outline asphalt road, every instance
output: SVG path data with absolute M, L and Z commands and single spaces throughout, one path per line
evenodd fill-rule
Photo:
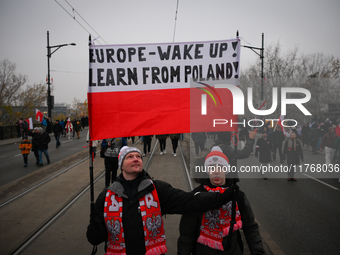
M 28 157 L 28 167 L 23 167 L 24 163 L 23 158 L 19 149 L 19 143 L 11 144 L 0 146 L 0 186 L 7 184 L 11 182 L 27 175 L 41 168 L 36 166 L 35 161 L 34 153 L 32 151 Z M 77 139 L 76 135 L 69 140 L 65 137 L 60 137 L 61 146 L 58 148 L 56 148 L 56 143 L 55 139 L 53 135 L 51 135 L 51 141 L 48 150 L 50 158 L 51 163 L 57 162 L 74 154 L 80 151 L 85 150 L 84 146 L 87 146 L 86 137 L 88 129 L 86 129 L 80 132 L 80 137 L 81 138 Z M 47 164 L 46 157 L 43 154 L 43 160 L 44 168 Z

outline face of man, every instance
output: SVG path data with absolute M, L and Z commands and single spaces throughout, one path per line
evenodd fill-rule
M 215 165 L 214 165 L 210 167 L 209 176 L 211 184 L 213 184 L 215 186 L 221 186 L 225 184 L 225 172 L 223 170 L 223 166 Z
M 293 132 L 291 134 L 291 138 L 293 141 L 296 137 L 296 134 L 297 133 Z
M 143 167 L 143 163 L 141 155 L 137 152 L 129 152 L 125 157 L 122 163 L 122 171 L 123 175 L 126 180 L 132 180 L 136 178 L 141 171 L 142 173 Z
M 267 137 L 267 133 L 263 133 L 262 136 L 265 140 Z

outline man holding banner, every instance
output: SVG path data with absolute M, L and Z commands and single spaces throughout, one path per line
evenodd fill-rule
M 198 212 L 204 212 L 212 209 L 216 209 L 232 200 L 233 191 L 238 189 L 237 185 L 233 185 L 222 194 L 213 192 L 206 192 L 195 194 L 176 189 L 166 182 L 155 180 L 154 182 L 151 178 L 143 169 L 142 153 L 137 148 L 124 146 L 121 150 L 119 156 L 119 167 L 122 172 L 111 186 L 100 194 L 95 204 L 95 212 L 91 213 L 90 222 L 87 231 L 87 237 L 89 242 L 93 245 L 97 245 L 103 242 L 106 242 L 106 254 L 126 254 L 137 255 L 152 254 L 159 255 L 167 252 L 162 216 L 165 214 L 180 214 Z

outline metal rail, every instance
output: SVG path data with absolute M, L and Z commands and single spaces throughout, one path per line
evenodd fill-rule
M 0 203 L 0 208 L 13 201 L 17 199 L 35 189 L 39 187 L 49 181 L 57 177 L 67 171 L 79 164 L 88 159 L 89 157 L 88 155 L 87 157 L 77 162 L 71 166 L 63 170 L 48 178 L 39 183 L 32 187 L 28 189 L 14 197 L 1 204 Z

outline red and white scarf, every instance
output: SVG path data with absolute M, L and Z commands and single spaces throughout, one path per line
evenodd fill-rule
M 143 222 L 146 255 L 159 255 L 167 252 L 166 242 L 161 211 L 159 198 L 155 187 L 152 192 L 139 199 L 139 208 Z M 112 191 L 108 189 L 106 196 L 104 207 L 104 217 L 108 233 L 107 251 L 104 255 L 126 255 L 126 250 L 123 225 L 122 221 L 123 207 L 123 198 L 119 196 Z
M 199 243 L 210 247 L 217 250 L 225 251 L 222 244 L 223 238 L 229 234 L 230 224 L 232 217 L 232 201 L 230 201 L 218 209 L 207 211 L 209 212 L 204 213 L 200 230 L 200 235 L 197 241 Z M 242 228 L 242 224 L 241 217 L 238 206 L 236 201 L 236 214 L 235 218 L 236 224 L 234 224 L 234 231 Z M 209 192 L 220 192 L 222 195 L 227 188 L 220 187 L 212 188 L 204 184 L 204 188 Z

